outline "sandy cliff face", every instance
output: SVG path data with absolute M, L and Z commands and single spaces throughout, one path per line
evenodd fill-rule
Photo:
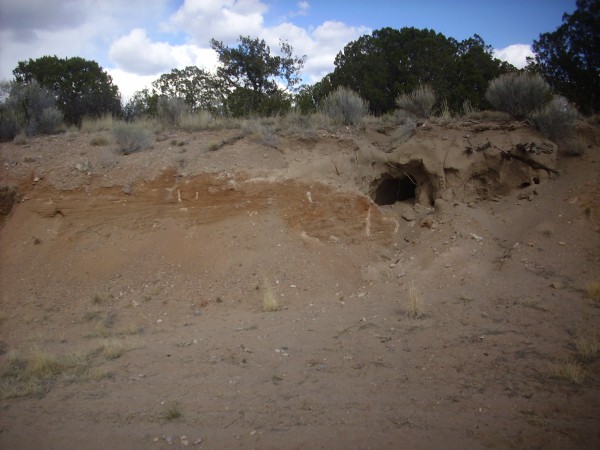
M 81 133 L 32 139 L 24 146 L 0 144 L 0 184 L 4 186 L 0 208 L 7 213 L 0 228 L 0 387 L 3 398 L 0 448 L 184 448 L 196 442 L 209 448 L 397 448 L 400 441 L 406 448 L 548 447 L 598 447 L 598 357 L 583 358 L 576 342 L 582 336 L 594 342 L 600 319 L 598 304 L 586 290 L 600 275 L 600 162 L 597 130 L 585 124 L 579 130 L 588 148 L 581 158 L 566 158 L 549 142 L 522 123 L 465 122 L 423 125 L 407 140 L 393 127 L 374 123 L 359 131 L 347 129 L 280 134 L 277 149 L 234 130 L 187 133 L 163 130 L 150 150 L 126 156 L 117 155 L 112 146 L 89 146 L 91 136 Z M 41 378 L 32 376 L 31 363 L 41 352 L 61 367 Z M 414 315 L 410 288 L 423 294 L 419 314 Z M 563 373 L 572 361 L 584 373 L 577 381 Z M 175 405 L 181 417 L 167 414 Z M 215 143 L 230 142 L 214 151 Z

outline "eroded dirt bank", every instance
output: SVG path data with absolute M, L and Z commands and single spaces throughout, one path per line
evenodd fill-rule
M 459 128 L 422 130 L 402 144 L 390 130 L 371 128 L 356 134 L 325 134 L 308 139 L 284 138 L 276 150 L 246 137 L 216 152 L 207 151 L 214 139 L 226 139 L 228 131 L 169 135 L 147 152 L 119 158 L 109 148 L 88 147 L 89 136 L 32 139 L 28 147 L 0 146 L 2 182 L 18 188 L 20 198 L 0 230 L 1 362 L 29 355 L 34 348 L 67 360 L 58 372 L 39 384 L 3 377 L 2 448 L 388 448 L 530 448 L 593 448 L 599 445 L 599 359 L 582 361 L 574 343 L 579 336 L 592 336 L 598 329 L 600 309 L 585 293 L 586 284 L 599 278 L 600 262 L 598 146 L 579 159 L 557 158 L 556 149 L 519 125 L 474 130 L 469 124 Z M 523 142 L 536 142 L 539 152 L 523 153 L 559 174 L 502 155 Z M 560 378 L 558 369 L 568 361 L 580 362 L 586 376 L 577 383 Z M 423 295 L 422 316 L 410 317 L 409 286 L 414 285 Z M 264 313 L 263 302 L 272 293 L 279 310 Z M 390 202 L 377 201 L 376 191 L 385 178 L 399 180 L 378 191 Z

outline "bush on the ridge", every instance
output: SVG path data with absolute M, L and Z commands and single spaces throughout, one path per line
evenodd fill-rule
M 112 133 L 118 146 L 118 150 L 125 155 L 144 150 L 150 146 L 152 142 L 152 132 L 136 123 L 132 123 L 118 122 L 113 126 Z
M 355 92 L 344 87 L 339 87 L 323 99 L 320 105 L 321 112 L 333 119 L 336 123 L 346 125 L 357 125 L 360 121 L 368 112 L 368 103 Z
M 398 96 L 396 100 L 396 103 L 399 108 L 422 118 L 429 118 L 436 100 L 436 95 L 433 89 L 427 85 L 422 85 L 412 91 Z
M 160 122 L 170 125 L 179 126 L 181 120 L 184 115 L 185 114 L 189 113 L 189 108 L 183 99 L 175 97 L 164 97 L 159 97 L 157 104 L 157 116 Z
M 26 84 L 20 84 L 13 82 L 3 82 L 0 88 L 4 97 L 0 105 L 0 140 L 11 140 L 20 132 L 24 132 L 28 136 L 40 134 L 51 134 L 59 131 L 63 121 L 63 115 L 55 105 L 55 96 L 47 89 L 39 85 L 40 84 L 33 80 Z
M 542 77 L 536 74 L 518 73 L 514 73 L 503 74 L 491 81 L 485 95 L 486 98 L 495 109 L 509 114 L 516 119 L 522 120 L 535 110 L 540 108 L 551 99 L 551 91 L 550 87 Z
M 536 128 L 546 137 L 556 142 L 570 138 L 573 132 L 575 124 L 578 114 L 575 108 L 563 97 L 556 95 L 553 99 L 541 108 L 532 113 L 531 119 Z

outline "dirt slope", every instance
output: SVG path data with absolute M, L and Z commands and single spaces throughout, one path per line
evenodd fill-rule
M 0 448 L 398 448 L 594 448 L 600 446 L 600 365 L 598 357 L 583 362 L 574 345 L 577 336 L 594 336 L 599 327 L 600 309 L 585 293 L 586 283 L 600 280 L 600 160 L 596 136 L 582 158 L 557 157 L 556 148 L 523 125 L 466 123 L 449 127 L 425 126 L 404 143 L 388 128 L 373 125 L 362 131 L 318 132 L 310 136 L 282 135 L 278 149 L 266 147 L 250 136 L 214 152 L 210 146 L 237 134 L 235 130 L 164 134 L 149 151 L 118 157 L 112 147 L 91 147 L 86 134 L 31 139 L 27 146 L 1 144 L 0 184 L 17 187 L 18 201 L 0 229 L 0 330 L 3 398 Z M 40 380 L 10 377 L 9 370 L 27 372 L 25 360 L 34 348 L 58 357 L 63 366 Z M 577 384 L 556 375 L 567 360 L 578 361 L 587 373 Z M 409 286 L 422 291 L 424 305 L 420 318 L 410 317 Z M 278 311 L 263 312 L 263 301 L 275 297 Z M 532 159 L 548 169 L 532 168 Z M 523 151 L 516 146 L 534 143 Z

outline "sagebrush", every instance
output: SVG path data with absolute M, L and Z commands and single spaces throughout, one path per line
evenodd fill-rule
M 338 124 L 357 126 L 361 120 L 368 112 L 368 103 L 355 92 L 350 89 L 343 87 L 339 87 L 323 99 L 320 105 L 320 111 L 334 120 Z
M 491 81 L 487 90 L 485 96 L 488 101 L 496 110 L 508 113 L 514 118 L 518 120 L 522 120 L 526 118 L 535 110 L 539 109 L 551 99 L 551 91 L 550 87 L 542 77 L 536 74 L 520 73 L 513 72 L 501 75 Z
M 563 97 L 559 96 L 555 96 L 552 100 L 536 111 L 531 114 L 531 119 L 536 128 L 546 137 L 556 142 L 563 142 L 572 137 L 575 129 L 575 124 L 578 117 L 578 111 Z
M 153 138 L 152 132 L 139 124 L 135 123 L 118 122 L 113 126 L 112 133 L 115 140 L 118 146 L 118 151 L 123 154 L 126 155 L 146 149 L 151 145 Z
M 436 101 L 436 95 L 434 90 L 428 85 L 421 85 L 412 91 L 398 96 L 396 100 L 396 103 L 399 108 L 417 116 L 423 118 L 428 118 L 431 114 Z

